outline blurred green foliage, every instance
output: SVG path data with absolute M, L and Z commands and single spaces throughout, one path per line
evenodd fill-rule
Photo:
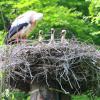
M 23 93 L 25 92 L 13 91 L 11 92 L 10 90 L 8 94 L 5 92 L 3 93 L 2 100 L 30 100 L 30 98 L 29 94 Z M 89 95 L 91 94 L 83 94 L 79 95 L 72 95 L 72 100 L 100 100 L 100 97 L 94 96 Z
M 30 35 L 29 38 L 33 39 L 37 37 L 39 29 L 45 30 L 44 31 L 44 36 L 45 38 L 49 38 L 50 28 L 52 27 L 56 28 L 56 37 L 59 37 L 60 30 L 63 29 L 67 29 L 68 32 L 66 36 L 69 38 L 74 34 L 79 40 L 86 41 L 91 43 L 95 42 L 93 43 L 100 45 L 100 34 L 99 30 L 100 24 L 99 26 L 100 14 L 100 0 L 30 0 L 32 1 L 26 0 L 1 0 L 0 3 L 1 10 L 0 21 L 0 44 L 2 44 L 3 38 L 4 36 L 7 32 L 11 22 L 20 14 L 25 12 L 29 10 L 33 10 L 44 13 L 44 17 L 42 21 L 38 23 L 37 27 L 33 31 Z M 1 34 L 4 33 L 3 35 Z
M 2 100 L 30 100 L 30 98 L 29 94 L 22 92 L 21 92 L 17 90 L 9 91 L 9 89 L 6 89 L 2 94 Z M 0 98 L 0 100 L 1 100 L 1 99 Z
M 90 97 L 86 95 L 82 94 L 84 95 L 76 95 L 78 96 L 74 95 L 72 96 L 72 100 L 100 100 L 100 98 L 95 96 L 96 97 L 91 97 L 90 95 Z
M 91 18 L 92 20 L 91 19 L 92 23 L 94 23 L 99 26 L 100 26 L 100 0 L 91 0 L 91 3 L 89 7 L 89 12 L 91 16 Z

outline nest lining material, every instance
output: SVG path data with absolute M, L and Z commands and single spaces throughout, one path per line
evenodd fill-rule
M 47 87 L 51 87 L 56 88 L 61 87 L 59 88 L 65 92 L 63 93 L 72 92 L 77 92 L 86 90 L 88 88 L 94 84 L 95 85 L 98 81 L 98 85 L 100 80 L 96 80 L 97 75 L 100 73 L 99 67 L 100 65 L 100 53 L 99 51 L 95 49 L 93 45 L 87 45 L 86 43 L 82 43 L 78 41 L 75 39 L 71 39 L 67 41 L 70 43 L 68 44 L 61 44 L 60 41 L 56 41 L 55 44 L 48 44 L 48 41 L 46 40 L 43 42 L 32 43 L 27 43 L 25 44 L 21 43 L 17 45 L 10 45 L 0 48 L 1 53 L 0 56 L 1 64 L 0 66 L 3 72 L 4 71 L 5 72 L 5 76 L 6 82 L 3 82 L 8 85 L 6 86 L 10 86 L 13 88 L 17 88 L 24 91 L 30 91 L 30 86 L 35 83 L 39 84 L 40 85 L 46 85 Z

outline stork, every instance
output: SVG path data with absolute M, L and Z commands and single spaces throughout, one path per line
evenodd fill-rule
M 50 45 L 54 46 L 55 44 L 54 35 L 55 31 L 54 28 L 51 28 L 51 38 L 48 44 L 48 45 L 52 46 Z
M 66 32 L 66 30 L 62 30 L 61 33 L 61 44 L 66 45 L 64 44 L 68 44 L 68 42 L 65 38 Z
M 32 31 L 33 28 L 35 28 L 37 22 L 43 18 L 43 14 L 41 13 L 40 13 L 33 11 L 28 11 L 20 15 L 16 18 L 12 24 L 10 29 L 7 35 L 6 34 L 5 43 L 7 44 L 11 41 L 16 39 L 17 43 L 19 39 L 23 39 L 27 38 L 28 34 Z
M 37 41 L 35 46 L 36 48 L 40 48 L 44 45 L 43 40 L 43 30 L 39 30 L 38 41 Z
M 43 32 L 43 30 L 39 30 L 39 34 L 38 41 L 41 43 L 43 40 L 43 36 L 42 38 Z

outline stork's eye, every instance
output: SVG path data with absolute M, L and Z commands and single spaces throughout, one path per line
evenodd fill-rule
M 41 33 L 40 33 L 41 35 L 43 34 Z

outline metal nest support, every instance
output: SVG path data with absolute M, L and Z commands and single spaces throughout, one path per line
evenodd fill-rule
M 0 51 L 2 51 L 0 55 L 0 62 L 2 62 L 0 66 L 2 70 L 5 74 L 5 78 L 4 79 L 6 86 L 10 86 L 12 88 L 17 88 L 23 91 L 27 91 L 26 92 L 30 91 L 30 86 L 35 83 L 40 85 L 41 86 L 46 86 L 50 88 L 53 88 L 60 89 L 65 93 L 69 92 L 72 93 L 78 93 L 84 91 L 93 86 L 97 85 L 97 82 L 99 85 L 99 78 L 97 81 L 96 77 L 99 75 L 100 71 L 100 53 L 99 51 L 95 49 L 93 45 L 87 45 L 86 43 L 82 43 L 78 41 L 74 38 L 70 39 L 65 41 L 67 42 L 63 42 L 63 43 L 59 40 L 53 42 L 53 43 L 47 40 L 40 41 L 35 43 L 30 40 L 29 41 L 31 42 L 27 43 L 21 43 L 14 45 L 9 45 L 2 47 L 4 49 L 0 49 Z

